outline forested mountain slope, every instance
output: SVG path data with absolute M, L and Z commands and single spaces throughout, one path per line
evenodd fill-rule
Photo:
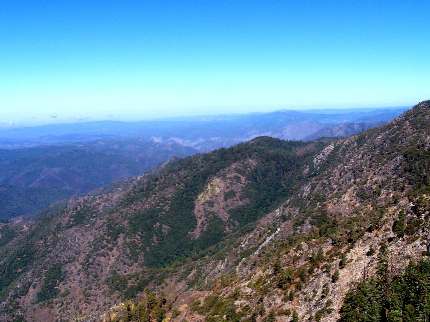
M 386 321 L 387 315 L 418 320 L 428 311 L 428 306 L 419 307 L 397 296 L 386 303 L 382 300 L 385 290 L 404 288 L 411 279 L 424 286 L 428 276 L 426 263 L 430 208 L 430 102 L 423 102 L 389 124 L 343 140 L 305 143 L 282 141 L 264 137 L 230 148 L 169 163 L 155 172 L 113 189 L 107 193 L 89 196 L 69 203 L 60 213 L 50 214 L 34 222 L 6 223 L 1 227 L 0 274 L 3 321 L 23 318 L 32 321 L 87 319 L 108 321 L 169 318 L 178 321 L 337 321 L 367 321 L 361 313 L 367 313 L 360 300 L 372 291 L 378 296 L 370 308 L 378 313 L 376 321 Z M 399 277 L 410 262 L 425 261 L 410 267 L 403 277 Z
M 8 233 L 1 251 L 1 292 L 14 312 L 24 311 L 26 316 L 45 316 L 44 312 L 55 308 L 50 316 L 85 316 L 95 311 L 100 312 L 119 301 L 122 295 L 129 297 L 137 295 L 154 282 L 161 280 L 167 271 L 185 260 L 200 257 L 213 251 L 212 246 L 219 245 L 227 236 L 240 235 L 251 228 L 253 223 L 279 204 L 294 191 L 302 179 L 305 164 L 318 151 L 322 149 L 324 143 L 310 143 L 288 142 L 270 138 L 259 138 L 249 142 L 233 147 L 168 163 L 157 171 L 115 188 L 111 192 L 87 197 L 70 202 L 64 210 L 47 215 L 26 226 L 21 224 L 5 225 Z
M 55 146 L 45 146 L 8 150 L 0 150 L 0 220 L 25 215 L 34 215 L 53 203 L 84 194 L 96 189 L 104 187 L 124 179 L 142 174 L 175 157 L 182 157 L 190 155 L 197 151 L 177 144 L 163 144 L 142 140 L 129 140 L 105 141 L 101 141 Z

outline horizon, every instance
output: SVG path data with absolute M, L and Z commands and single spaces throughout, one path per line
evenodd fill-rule
M 146 117 L 142 116 L 141 118 L 135 116 L 131 118 L 126 116 L 91 118 L 79 118 L 63 119 L 56 117 L 51 117 L 44 119 L 39 119 L 23 120 L 16 122 L 0 122 L 0 129 L 14 129 L 40 127 L 54 125 L 68 125 L 79 124 L 102 123 L 135 123 L 175 121 L 200 121 L 205 118 L 209 120 L 213 120 L 217 118 L 222 118 L 241 117 L 251 115 L 268 114 L 293 112 L 315 114 L 345 114 L 351 112 L 356 112 L 360 113 L 380 111 L 405 111 L 411 108 L 419 102 L 409 105 L 390 106 L 348 107 L 332 107 L 328 108 L 322 107 L 294 108 L 281 108 L 264 111 L 263 109 L 254 111 L 243 111 L 219 113 L 195 114 L 181 114 L 168 116 L 150 117 Z
M 427 55 L 429 51 L 427 16 L 430 4 L 419 1 L 368 1 L 341 3 L 333 0 L 321 2 L 296 1 L 282 2 L 276 1 L 256 2 L 223 0 L 215 3 L 205 3 L 193 1 L 155 3 L 100 1 L 85 2 L 80 0 L 32 3 L 16 1 L 5 4 L 0 12 L 0 34 L 4 50 L 0 51 L 0 123 L 47 122 L 112 119 L 142 119 L 258 112 L 268 112 L 291 107 L 297 110 L 386 106 L 411 106 L 430 97 L 427 75 L 430 71 Z

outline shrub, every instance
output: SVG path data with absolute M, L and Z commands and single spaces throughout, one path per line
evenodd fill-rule
M 332 282 L 335 283 L 339 278 L 339 272 L 337 269 L 332 276 Z
M 340 322 L 370 321 L 424 321 L 424 317 L 430 316 L 430 261 L 427 258 L 419 263 L 409 265 L 403 274 L 388 282 L 384 277 L 379 277 L 368 280 L 361 283 L 347 294 L 346 298 L 340 312 L 341 315 Z
M 62 264 L 56 264 L 49 268 L 43 281 L 41 288 L 37 295 L 37 302 L 43 302 L 51 299 L 56 297 L 59 293 L 59 289 L 58 287 L 61 282 L 64 278 L 64 273 L 62 269 Z
M 339 268 L 342 269 L 346 266 L 347 263 L 347 259 L 345 254 L 342 254 L 339 262 Z
M 404 212 L 402 210 L 399 214 L 398 219 L 394 221 L 392 228 L 393 232 L 399 237 L 403 237 L 405 233 L 406 223 L 405 224 L 406 217 Z

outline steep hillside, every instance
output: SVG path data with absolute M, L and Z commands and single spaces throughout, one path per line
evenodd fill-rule
M 421 308 L 394 295 L 412 281 L 424 286 L 428 277 L 426 262 L 430 208 L 430 102 L 423 102 L 388 125 L 346 139 L 328 142 L 300 143 L 261 138 L 230 148 L 169 163 L 155 172 L 115 188 L 107 193 L 89 196 L 69 203 L 65 209 L 32 222 L 2 224 L 0 254 L 0 291 L 3 321 L 25 318 L 29 321 L 78 320 L 130 321 L 138 317 L 154 320 L 168 318 L 179 321 L 365 321 L 361 299 L 379 294 L 371 308 L 384 320 L 387 314 L 413 318 L 426 313 L 428 306 Z M 384 291 L 396 289 L 389 303 L 382 302 Z M 405 276 L 400 275 L 411 262 Z
M 292 193 L 301 179 L 304 164 L 311 156 L 322 148 L 323 143 L 306 143 L 286 142 L 269 138 L 259 138 L 249 143 L 169 163 L 158 171 L 116 188 L 107 194 L 95 195 L 71 202 L 60 214 L 48 215 L 34 223 L 24 231 L 15 232 L 15 238 L 7 242 L 2 249 L 1 293 L 16 313 L 22 310 L 26 315 L 43 318 L 47 316 L 84 316 L 96 310 L 100 311 L 120 300 L 120 296 L 134 296 L 143 290 L 153 280 L 160 279 L 167 273 L 166 269 L 188 258 L 198 257 L 211 251 L 209 247 L 219 243 L 226 236 L 242 232 Z M 48 309 L 46 302 L 52 300 L 56 303 L 49 306 L 55 310 Z M 14 302 L 20 309 L 13 307 Z
M 149 170 L 174 157 L 183 157 L 195 153 L 195 150 L 175 144 L 159 144 L 142 140 L 124 140 L 120 141 L 99 141 L 90 143 L 58 146 L 48 146 L 11 150 L 0 150 L 0 166 L 1 170 L 0 179 L 0 218 L 10 218 L 22 215 L 33 215 L 55 202 L 65 200 L 73 196 L 78 196 L 98 188 L 106 186 L 129 177 L 140 175 Z
M 218 261 L 216 256 L 201 260 L 200 265 L 192 264 L 200 269 L 187 277 L 190 281 L 197 276 L 205 277 L 197 282 L 197 288 L 206 291 L 196 296 L 194 291 L 187 293 L 197 301 L 175 302 L 180 308 L 179 317 L 189 319 L 202 317 L 213 322 L 223 316 L 230 316 L 230 320 L 247 319 L 255 320 L 332 321 L 368 321 L 361 315 L 355 315 L 351 318 L 350 312 L 365 312 L 364 307 L 342 308 L 344 296 L 355 297 L 353 290 L 358 283 L 374 275 L 382 268 L 387 280 L 392 280 L 412 261 L 417 261 L 427 254 L 429 230 L 428 221 L 430 213 L 430 102 L 423 102 L 387 126 L 369 131 L 357 136 L 328 144 L 305 169 L 306 178 L 297 192 L 278 208 L 261 219 L 254 230 L 233 241 L 231 247 L 223 249 L 223 256 Z M 382 306 L 384 312 L 390 312 L 391 308 Z

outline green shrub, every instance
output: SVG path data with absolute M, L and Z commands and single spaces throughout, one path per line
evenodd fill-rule
M 339 268 L 342 269 L 346 266 L 347 263 L 347 259 L 345 254 L 342 254 L 339 262 Z
M 0 229 L 0 247 L 4 246 L 5 245 L 14 238 L 15 238 L 16 234 L 16 231 L 10 227 L 9 226 L 5 226 Z
M 404 273 L 390 281 L 383 277 L 378 277 L 362 282 L 354 289 L 348 293 L 340 312 L 341 315 L 340 322 L 381 321 L 425 321 L 425 317 L 430 316 L 430 261 L 426 259 L 418 263 L 409 265 Z
M 8 287 L 11 285 L 13 281 L 26 271 L 30 264 L 34 261 L 35 257 L 35 252 L 34 246 L 28 243 L 26 243 L 16 250 L 12 252 L 5 258 L 0 267 L 0 299 L 3 297 Z
M 107 284 L 112 291 L 122 292 L 126 290 L 128 286 L 128 281 L 126 277 L 119 274 L 118 274 L 115 270 L 107 280 L 106 279 Z
M 392 228 L 393 232 L 399 237 L 403 237 L 405 233 L 406 223 L 406 216 L 404 212 L 402 210 L 399 214 L 398 219 L 394 221 Z
M 291 269 L 287 269 L 285 270 L 281 270 L 276 277 L 276 286 L 281 289 L 283 290 L 287 290 L 290 285 L 293 281 L 293 272 Z
M 227 201 L 234 198 L 236 195 L 235 191 L 234 190 L 230 190 L 224 193 L 224 200 Z
M 65 276 L 61 264 L 56 264 L 50 267 L 45 275 L 41 288 L 37 295 L 37 302 L 44 302 L 56 297 L 59 293 L 59 289 L 58 287 L 61 282 Z
M 298 313 L 295 311 L 293 311 L 292 318 L 292 320 L 290 321 L 295 322 L 299 322 L 299 320 Z
M 239 322 L 244 315 L 243 313 L 237 311 L 232 298 L 223 298 L 219 296 L 215 295 L 209 295 L 204 301 L 202 305 L 198 299 L 192 303 L 192 310 L 200 314 L 205 315 L 206 321 L 210 322 L 227 321 L 235 321 Z
M 339 278 L 339 272 L 337 269 L 332 276 L 332 282 L 335 283 Z

